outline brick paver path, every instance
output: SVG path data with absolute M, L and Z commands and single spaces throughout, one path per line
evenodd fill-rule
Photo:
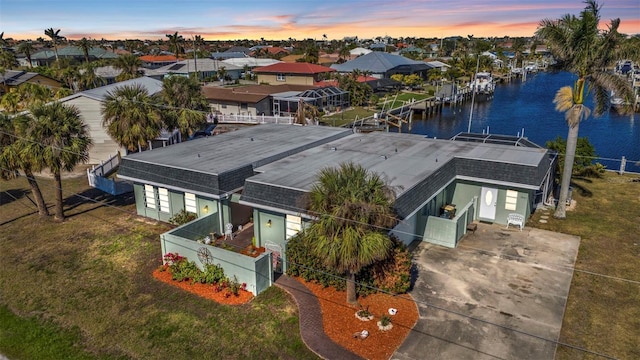
M 296 280 L 283 274 L 276 280 L 275 284 L 292 295 L 298 305 L 299 311 L 299 320 L 301 337 L 309 349 L 324 359 L 357 360 L 362 358 L 334 342 L 325 334 L 323 328 L 321 308 L 318 300 L 315 296 L 312 291 Z

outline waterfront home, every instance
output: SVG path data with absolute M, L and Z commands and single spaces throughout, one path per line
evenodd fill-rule
M 320 170 L 326 167 L 335 167 L 344 162 L 354 162 L 380 175 L 396 192 L 394 208 L 401 221 L 391 232 L 404 242 L 425 241 L 455 248 L 471 222 L 478 221 L 506 224 L 509 214 L 519 214 L 526 219 L 551 191 L 556 155 L 522 138 L 462 133 L 453 140 L 435 140 L 419 135 L 376 132 L 364 134 L 342 128 L 265 124 L 124 157 L 117 176 L 133 182 L 137 214 L 164 222 L 183 210 L 196 214 L 199 219 L 162 235 L 162 252 L 177 252 L 203 266 L 202 253 L 210 253 L 225 269 L 249 284 L 254 293 L 258 293 L 271 283 L 274 269 L 286 271 L 286 242 L 315 218 L 304 208 L 304 197 L 311 189 Z M 232 231 L 232 235 L 249 227 L 256 246 L 268 249 L 264 256 L 248 259 L 239 254 L 230 255 L 222 248 L 198 242 L 202 237 L 225 233 L 228 223 Z
M 342 74 L 348 74 L 356 70 L 363 72 L 368 72 L 373 77 L 383 79 L 390 78 L 395 74 L 402 74 L 404 75 L 417 74 L 426 80 L 427 76 L 427 71 L 435 67 L 423 61 L 418 61 L 409 59 L 400 55 L 389 54 L 385 52 L 373 51 L 373 52 L 360 56 L 354 59 L 341 64 L 334 64 L 330 67 Z
M 269 116 L 288 116 L 297 113 L 300 100 L 321 110 L 325 109 L 330 110 L 340 107 L 349 107 L 349 93 L 332 86 L 317 86 L 282 84 L 280 85 L 251 85 L 239 87 L 225 88 L 214 86 L 204 86 L 201 91 L 209 103 L 212 112 L 227 115 L 237 115 L 253 117 L 264 115 Z

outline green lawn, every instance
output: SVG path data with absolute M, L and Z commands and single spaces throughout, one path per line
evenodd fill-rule
M 372 106 L 372 108 L 356 107 L 351 108 L 342 112 L 332 114 L 320 118 L 320 122 L 330 126 L 341 126 L 352 123 L 357 120 L 373 116 L 374 113 L 381 110 L 384 105 L 384 109 L 390 109 L 399 107 L 413 101 L 418 101 L 430 97 L 430 96 L 425 93 L 403 92 L 396 95 L 389 95 L 380 99 L 375 110 Z
M 233 307 L 219 305 L 154 280 L 150 274 L 160 263 L 160 248 L 158 236 L 167 226 L 139 220 L 130 201 L 118 201 L 86 188 L 86 178 L 64 180 L 67 221 L 62 224 L 40 219 L 34 213 L 35 206 L 27 199 L 27 183 L 22 179 L 0 183 L 0 244 L 3 256 L 0 266 L 0 352 L 12 359 L 189 359 L 198 358 L 233 359 L 295 359 L 316 358 L 306 347 L 299 337 L 297 307 L 283 291 L 273 287 L 245 306 Z M 563 324 L 560 341 L 620 359 L 640 359 L 640 182 L 632 182 L 640 176 L 608 174 L 602 179 L 576 180 L 574 194 L 578 207 L 563 221 L 550 218 L 547 224 L 539 223 L 540 211 L 534 215 L 527 225 L 580 236 L 581 243 Z M 560 345 L 557 359 L 595 359 L 600 358 Z M 111 206 L 93 203 L 71 196 L 71 191 L 110 202 Z M 53 204 L 52 181 L 40 181 L 49 204 Z
M 640 270 L 640 183 L 631 180 L 640 180 L 640 175 L 630 175 L 620 176 L 609 171 L 603 179 L 589 179 L 575 180 L 573 198 L 577 200 L 576 210 L 567 212 L 567 220 L 555 220 L 551 216 L 547 224 L 539 223 L 540 213 L 535 214 L 529 222 L 530 226 L 581 236 L 581 241 L 561 333 L 559 341 L 620 359 L 640 359 Z M 557 354 L 557 359 L 600 359 L 600 357 L 567 347 L 559 346 Z
M 116 200 L 88 188 L 85 177 L 63 180 L 67 221 L 61 224 L 37 217 L 34 206 L 27 198 L 28 185 L 24 179 L 0 183 L 0 244 L 3 259 L 0 263 L 0 353 L 12 359 L 207 359 L 293 359 L 318 358 L 306 348 L 299 335 L 297 308 L 292 299 L 280 289 L 273 287 L 256 298 L 249 304 L 237 307 L 224 306 L 182 291 L 153 279 L 151 273 L 162 262 L 158 235 L 168 229 L 165 225 L 140 220 L 131 201 Z M 52 180 L 41 180 L 41 186 L 49 204 L 53 204 Z M 75 193 L 109 202 L 111 206 L 85 201 L 71 194 Z

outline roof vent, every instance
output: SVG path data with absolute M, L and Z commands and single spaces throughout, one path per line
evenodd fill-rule
M 254 141 L 254 138 L 252 137 L 251 136 L 250 141 Z

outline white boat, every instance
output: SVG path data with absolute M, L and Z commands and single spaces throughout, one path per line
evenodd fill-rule
M 474 80 L 470 83 L 470 87 L 472 91 L 474 91 L 479 94 L 493 94 L 495 87 L 495 83 L 490 73 L 488 72 L 478 72 L 476 75 Z

